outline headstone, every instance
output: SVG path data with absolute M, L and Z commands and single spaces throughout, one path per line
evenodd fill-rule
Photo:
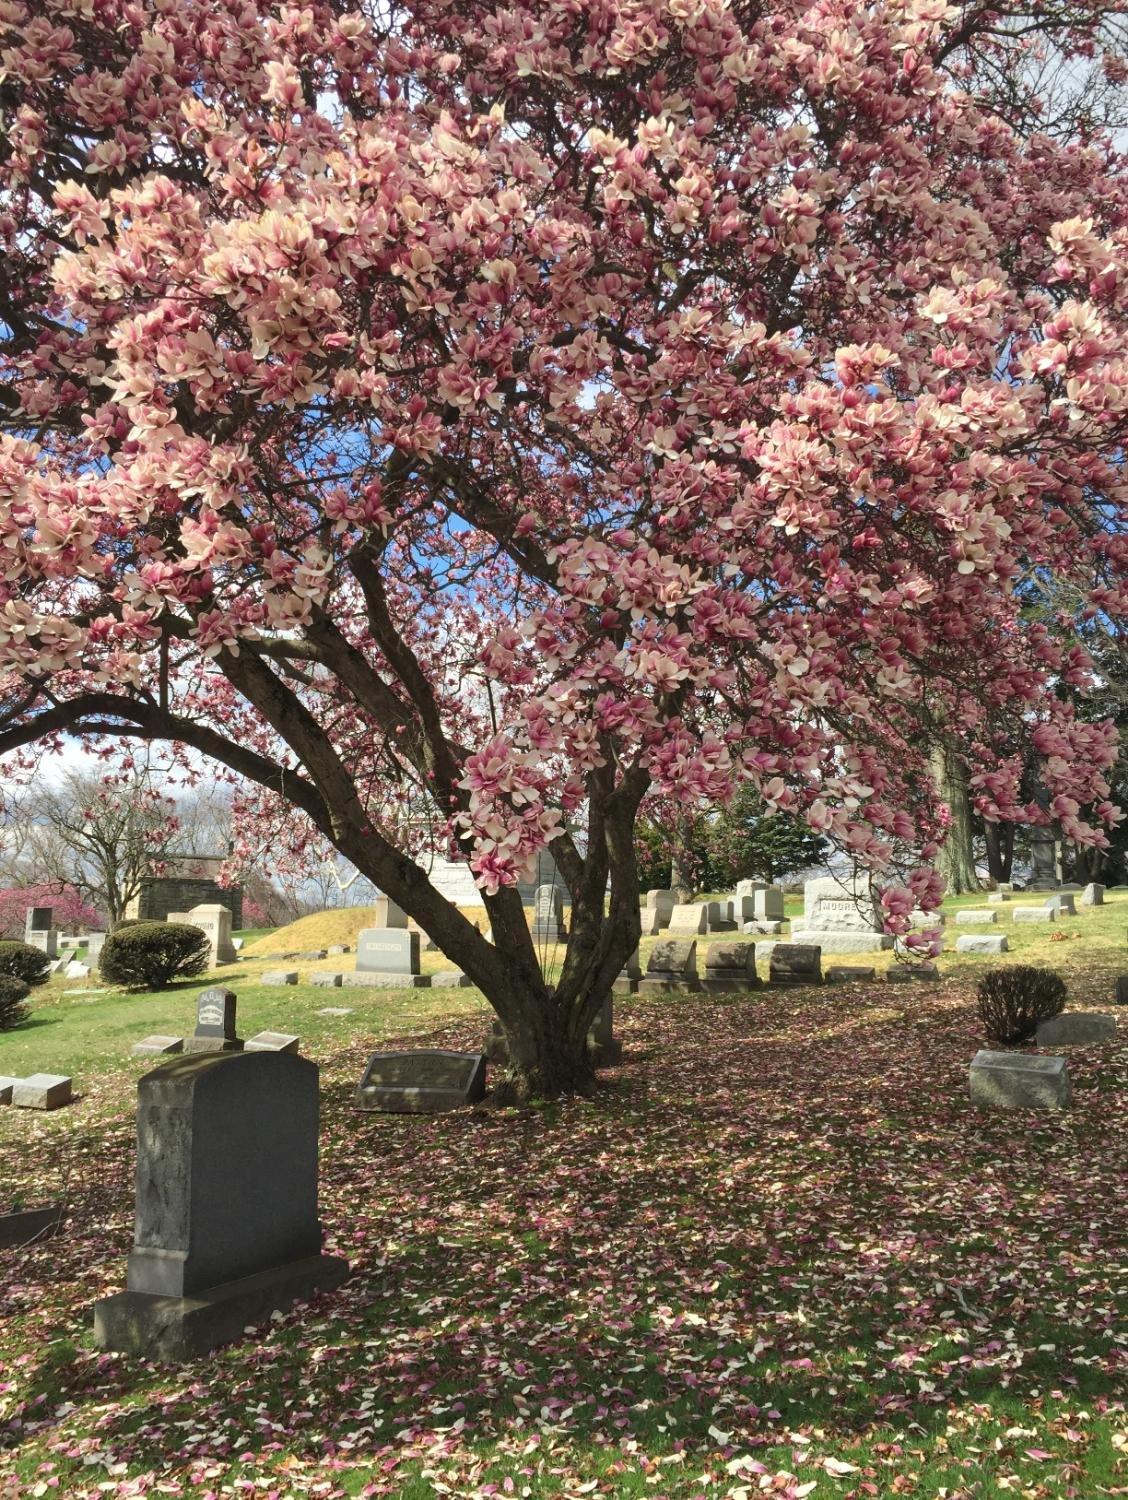
M 356 1091 L 356 1103 L 361 1109 L 390 1112 L 433 1113 L 443 1112 L 480 1101 L 484 1097 L 486 1061 L 483 1055 L 438 1050 L 373 1053 Z
M 813 943 L 775 943 L 771 949 L 769 968 L 770 983 L 774 985 L 803 985 L 818 984 L 822 983 L 821 964 L 821 948 Z
M 1009 882 L 998 882 L 995 889 L 998 894 L 1009 895 L 1013 893 L 1014 889 L 1013 883 Z
M 236 1052 L 243 1050 L 243 1043 L 236 1033 L 236 1008 L 237 998 L 235 992 L 221 986 L 213 986 L 202 991 L 197 998 L 197 1024 L 194 1034 L 184 1040 L 184 1053 Z
M 1000 890 L 988 893 L 987 900 L 989 905 L 997 905 L 1011 902 L 1012 898 L 1011 892 Z
M 1057 906 L 1037 906 L 1015 905 L 1012 912 L 1012 920 L 1016 923 L 1051 923 L 1056 922 L 1058 911 Z
M 337 988 L 341 987 L 343 977 L 340 972 L 316 971 L 310 975 L 310 984 L 315 987 L 322 987 Z
M 89 977 L 91 970 L 89 965 L 76 960 L 72 960 L 66 963 L 62 971 L 65 978 L 72 979 L 81 979 Z
M 658 915 L 658 921 L 655 931 L 664 930 L 668 926 L 673 909 L 676 904 L 676 897 L 674 891 L 667 889 L 653 889 L 646 892 L 645 909 L 656 911 Z
M 637 993 L 642 976 L 639 948 L 636 948 L 628 958 L 613 984 L 613 993 L 624 994 Z
M 779 921 L 757 920 L 744 921 L 741 930 L 746 934 L 770 936 L 778 936 L 782 931 L 783 923 Z
M 656 944 L 649 955 L 646 973 L 639 983 L 640 993 L 689 993 L 701 990 L 696 968 L 696 942 L 667 939 Z
M 1084 907 L 1091 906 L 1099 906 L 1104 904 L 1105 887 L 1101 883 L 1091 882 L 1084 887 L 1080 897 L 1080 905 Z
M 337 956 L 347 954 L 351 952 L 351 946 L 348 944 L 332 944 L 328 946 L 327 952 L 328 956 Z
M 623 1049 L 621 1041 L 614 1035 L 613 1022 L 613 997 L 608 994 L 590 1029 L 588 1036 L 588 1044 L 594 1063 L 599 1066 L 616 1066 L 622 1061 Z
M 664 930 L 660 911 L 656 908 L 640 907 L 640 936 L 657 936 L 660 931 Z
M 754 907 L 753 919 L 768 922 L 781 922 L 784 918 L 784 894 L 779 886 L 766 886 L 754 892 L 752 898 Z
M 1095 1012 L 1065 1012 L 1039 1023 L 1037 1030 L 1037 1042 L 1039 1046 L 1075 1045 L 1104 1042 L 1114 1040 L 1117 1034 L 1117 1021 L 1114 1015 Z
M 878 905 L 864 881 L 844 882 L 833 876 L 806 881 L 804 888 L 804 915 L 801 927 L 797 929 L 793 921 L 791 937 L 795 944 L 819 947 L 822 951 L 831 953 L 883 951 L 894 947 L 894 938 L 882 931 L 883 920 Z
M 275 1031 L 267 1030 L 258 1033 L 246 1040 L 244 1050 L 250 1052 L 260 1051 L 273 1052 L 298 1053 L 300 1040 L 297 1035 L 281 1033 Z
M 43 1207 L 0 1213 L 0 1248 L 12 1248 L 25 1246 L 43 1241 L 57 1233 L 64 1219 L 65 1211 L 63 1204 L 56 1204 Z
M 461 970 L 445 970 L 433 973 L 430 977 L 431 988 L 462 988 L 473 987 L 473 981 Z
M 375 914 L 373 927 L 379 929 L 408 929 L 408 916 L 391 898 L 382 895 L 376 899 L 374 910 Z
M 755 961 L 756 951 L 754 943 L 739 941 L 710 944 L 706 951 L 704 971 L 701 981 L 702 989 L 708 993 L 737 993 L 756 988 L 758 984 Z
M 144 1038 L 133 1046 L 131 1050 L 133 1056 L 161 1055 L 182 1053 L 184 1044 L 183 1038 L 158 1034 L 154 1034 Z
M 279 969 L 264 971 L 259 982 L 265 986 L 296 986 L 299 981 L 298 971 L 292 970 Z
M 99 959 L 108 934 L 102 932 L 88 934 L 86 938 L 86 955 L 88 960 Z
M 211 955 L 210 960 L 212 967 L 235 962 L 236 952 L 232 943 L 232 912 L 224 905 L 204 903 L 193 907 L 187 914 L 187 923 L 199 927 L 204 933 L 208 940 Z
M 1128 975 L 1122 975 L 1117 979 L 1114 994 L 1115 1002 L 1119 1005 L 1128 1005 Z
M 716 933 L 736 930 L 736 924 L 733 918 L 733 904 L 727 901 L 718 900 L 703 903 L 706 914 L 706 932 Z
M 674 905 L 667 930 L 671 936 L 690 934 L 697 935 L 704 934 L 708 929 L 708 911 L 704 904 L 687 903 Z
M 14 1107 L 30 1108 L 42 1110 L 53 1110 L 71 1102 L 73 1097 L 72 1079 L 66 1076 L 35 1073 L 23 1079 L 14 1081 L 11 1102 Z
M 970 1089 L 972 1104 L 988 1108 L 1064 1108 L 1069 1104 L 1071 1093 L 1069 1077 L 1065 1058 L 982 1050 L 977 1053 L 970 1066 Z
M 752 897 L 756 892 L 767 888 L 770 883 L 750 878 L 737 881 L 736 888 L 736 897 Z
M 993 925 L 997 923 L 998 915 L 994 910 L 979 908 L 969 908 L 956 911 L 956 925 Z
M 876 969 L 869 967 L 859 967 L 836 965 L 827 967 L 824 977 L 826 983 L 876 982 Z
M 367 976 L 369 982 L 375 984 L 374 975 L 390 974 L 416 976 L 420 975 L 420 938 L 418 933 L 403 929 L 371 928 L 359 932 L 357 945 L 356 972 Z
M 321 1228 L 318 1218 L 318 1069 L 311 1061 L 286 1053 L 258 1053 L 177 1058 L 142 1077 L 139 1083 L 135 1239 L 128 1267 L 127 1290 L 95 1303 L 94 1335 L 97 1346 L 168 1360 L 192 1359 L 242 1335 L 246 1327 L 315 1293 L 337 1286 L 348 1273 L 347 1262 L 321 1254 Z
M 24 942 L 42 950 L 48 958 L 55 959 L 58 954 L 58 931 L 53 926 L 53 907 L 31 907 L 26 912 Z
M 930 962 L 904 962 L 898 961 L 891 965 L 885 975 L 886 982 L 935 982 L 941 980 L 941 975 L 936 965 Z
M 342 974 L 342 986 L 375 989 L 427 988 L 431 986 L 431 976 L 420 974 L 381 972 L 353 971 Z
M 1077 916 L 1073 893 L 1062 891 L 1058 891 L 1048 895 L 1044 904 L 1048 907 L 1054 907 L 1059 913 L 1066 913 L 1072 916 Z
M 1056 890 L 1061 886 L 1061 880 L 1057 860 L 1056 838 L 1053 828 L 1043 825 L 1030 828 L 1030 840 L 1032 873 L 1028 888 L 1033 891 Z
M 9 1076 L 0 1075 L 0 1105 L 11 1105 L 14 1087 L 23 1080 Z
M 532 932 L 534 938 L 542 941 L 561 942 L 565 941 L 567 935 L 564 920 L 563 894 L 560 888 L 554 885 L 542 885 L 537 887 L 534 905 Z
M 956 938 L 955 951 L 959 953 L 982 954 L 996 956 L 1010 951 L 1006 935 L 966 934 Z

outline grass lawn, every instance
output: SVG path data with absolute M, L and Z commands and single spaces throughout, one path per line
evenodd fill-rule
M 349 1103 L 367 1051 L 378 1041 L 476 1048 L 487 1016 L 476 992 L 271 989 L 256 982 L 266 964 L 244 961 L 217 976 L 238 991 L 240 1031 L 294 1030 L 322 1068 L 322 1209 L 328 1248 L 352 1263 L 346 1286 L 197 1364 L 172 1369 L 95 1351 L 89 1339 L 93 1299 L 123 1285 L 132 1225 L 134 1080 L 152 1061 L 129 1058 L 129 1043 L 145 1032 L 190 1029 L 200 982 L 155 996 L 85 994 L 97 981 L 38 992 L 33 1025 L 0 1038 L 0 1072 L 73 1071 L 80 1103 L 51 1115 L 0 1112 L 0 1197 L 66 1195 L 69 1219 L 60 1238 L 0 1255 L 0 1495 L 387 1496 L 651 1497 L 662 1500 L 915 1495 L 950 1499 L 1128 1495 L 1128 1265 L 1124 1185 L 1128 1171 L 1128 1015 L 1116 1043 L 1071 1050 L 1074 1106 L 1063 1114 L 978 1114 L 967 1102 L 967 1063 L 982 1041 L 973 1005 L 974 978 L 994 962 L 943 955 L 944 983 L 756 991 L 747 996 L 616 1003 L 626 1057 L 593 1099 L 510 1113 L 484 1109 L 428 1118 L 358 1114 Z M 1015 927 L 1001 915 L 1016 961 L 1050 962 L 1068 976 L 1074 1006 L 1109 1008 L 1113 977 L 1127 967 L 1128 892 L 1055 928 Z

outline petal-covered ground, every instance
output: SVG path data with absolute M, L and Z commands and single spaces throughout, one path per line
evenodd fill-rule
M 432 1118 L 362 1115 L 349 1106 L 362 1057 L 342 1050 L 323 1066 L 323 1212 L 330 1248 L 352 1262 L 348 1284 L 204 1361 L 174 1369 L 93 1351 L 89 1334 L 93 1299 L 122 1285 L 132 1225 L 132 1085 L 119 1078 L 86 1124 L 7 1118 L 0 1158 L 7 1184 L 67 1178 L 71 1212 L 63 1236 L 0 1256 L 0 1469 L 14 1494 L 114 1495 L 673 1496 L 1082 1496 L 1128 1494 L 1128 1209 L 1128 1013 L 1117 1043 L 1071 1050 L 1074 1106 L 1064 1113 L 980 1114 L 968 1104 L 967 1063 L 982 1041 L 967 977 L 947 982 L 760 992 L 727 1002 L 622 1003 L 618 1023 L 628 1054 L 595 1098 L 515 1114 L 479 1110 Z M 477 1047 L 481 1020 L 463 1017 L 430 1030 L 431 1044 Z M 1074 978 L 1074 1005 L 1109 1008 L 1110 974 Z

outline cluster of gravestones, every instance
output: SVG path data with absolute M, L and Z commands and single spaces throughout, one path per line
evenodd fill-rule
M 337 988 L 352 986 L 371 988 L 448 988 L 469 987 L 472 983 L 461 970 L 448 970 L 425 976 L 421 970 L 421 950 L 431 945 L 425 934 L 412 927 L 406 914 L 391 898 L 381 897 L 376 904 L 376 924 L 358 934 L 355 967 L 352 971 L 316 971 L 310 975 L 310 983 L 318 987 Z M 348 945 L 336 944 L 320 950 L 267 955 L 285 961 L 301 960 L 314 961 L 350 952 Z M 290 986 L 299 984 L 299 971 L 281 968 L 264 971 L 259 982 L 268 986 Z
M 971 1102 L 987 1108 L 1065 1108 L 1070 1103 L 1072 1090 L 1066 1057 L 983 1050 L 977 1053 L 970 1066 Z M 1049 1047 L 1097 1044 L 1115 1040 L 1118 1030 L 1116 1016 L 1100 1012 L 1064 1012 L 1039 1024 L 1036 1033 L 1037 1046 Z M 1116 999 L 1119 1004 L 1128 1004 L 1128 976 L 1117 982 Z
M 653 936 L 667 931 L 671 936 L 697 936 L 738 931 L 768 935 L 778 934 L 782 929 L 784 910 L 782 889 L 763 882 L 749 880 L 739 882 L 733 895 L 702 903 L 679 903 L 676 891 L 656 888 L 647 892 L 640 913 L 642 936 Z
M 1054 924 L 1063 914 L 1077 916 L 1074 894 L 1079 893 L 1079 902 L 1083 908 L 1104 905 L 1105 887 L 1097 882 L 1082 887 L 1063 887 L 1048 894 L 1041 904 L 1013 904 L 1013 887 L 1006 883 L 987 895 L 988 906 L 984 908 L 964 908 L 956 913 L 955 920 L 957 926 L 997 926 L 1001 908 L 1009 908 L 1012 921 L 1019 924 Z M 955 947 L 957 952 L 997 955 L 1010 951 L 1006 935 L 977 933 L 957 936 Z
M 157 1034 L 147 1036 L 133 1046 L 132 1053 L 138 1056 L 174 1054 L 193 1054 L 215 1052 L 274 1052 L 297 1053 L 300 1043 L 299 1036 L 269 1030 L 260 1032 L 244 1041 L 237 1035 L 236 1018 L 237 997 L 234 991 L 221 986 L 213 986 L 202 991 L 197 998 L 197 1023 L 194 1033 L 186 1038 Z

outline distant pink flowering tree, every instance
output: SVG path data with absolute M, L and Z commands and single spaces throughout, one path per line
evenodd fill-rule
M 0 139 L 0 754 L 80 736 L 172 741 L 280 798 L 411 914 L 486 994 L 509 1032 L 519 1088 L 548 1094 L 586 1084 L 588 1025 L 639 935 L 633 825 L 649 793 L 693 809 L 722 801 L 743 781 L 881 874 L 934 855 L 939 816 L 927 756 L 940 740 L 975 766 L 974 803 L 987 819 L 1056 820 L 1071 838 L 1098 843 L 1116 812 L 1107 798 L 1113 730 L 1075 720 L 1064 691 L 1089 681 L 1085 650 L 1028 608 L 1043 579 L 1064 578 L 1108 616 L 1124 609 L 1128 239 L 1124 164 L 1101 135 L 1042 134 L 1002 12 L 977 3 L 688 0 L 409 0 L 377 11 L 346 0 L 307 3 L 11 0 L 4 7 Z M 572 934 L 561 974 L 547 983 L 514 885 L 548 844 L 568 892 Z M 492 926 L 492 944 L 431 885 L 419 849 L 430 835 L 474 871 Z M 1032 7 L 1029 34 L 1068 55 L 1091 55 L 1113 4 Z M 1033 745 L 1048 804 L 1023 796 L 1015 736 Z M 1006 77 L 1006 101 L 979 96 L 991 76 Z
M 94 928 L 101 926 L 98 913 L 83 896 L 72 888 L 42 883 L 25 887 L 13 887 L 0 890 L 0 938 L 24 938 L 27 911 L 33 907 L 53 907 L 53 923 L 56 928 L 72 932 L 79 929 Z

